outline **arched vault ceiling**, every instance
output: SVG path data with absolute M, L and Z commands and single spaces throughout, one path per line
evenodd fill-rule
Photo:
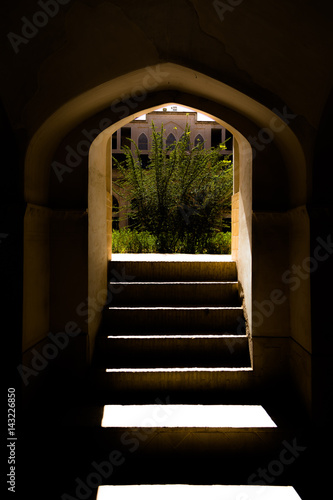
M 34 202 L 45 203 L 47 190 L 48 169 L 44 167 L 51 164 L 52 155 L 60 141 L 74 128 L 87 118 L 104 109 L 116 102 L 122 92 L 128 92 L 132 89 L 153 85 L 154 91 L 175 90 L 193 95 L 193 101 L 204 98 L 223 106 L 242 116 L 259 128 L 263 129 L 273 127 L 278 133 L 274 134 L 274 140 L 289 166 L 296 197 L 300 200 L 304 198 L 305 186 L 305 159 L 301 146 L 294 133 L 279 116 L 261 104 L 242 93 L 208 76 L 179 65 L 164 63 L 153 68 L 155 72 L 152 78 L 152 69 L 145 68 L 129 73 L 86 92 L 70 101 L 60 108 L 41 126 L 32 139 L 27 152 L 25 166 L 25 173 L 26 199 L 31 201 L 39 190 L 38 199 Z M 111 135 L 115 130 L 129 121 L 128 113 L 123 119 L 119 119 L 100 134 L 99 138 L 107 134 Z M 143 113 L 139 111 L 131 115 L 132 119 Z
M 201 0 L 159 0 L 140 2 L 133 0 L 68 0 L 67 4 L 60 5 L 58 13 L 24 43 L 20 44 L 16 55 L 8 39 L 2 57 L 2 98 L 14 127 L 26 129 L 30 137 L 48 117 L 64 104 L 86 91 L 136 69 L 165 62 L 174 62 L 211 76 L 254 98 L 269 108 L 286 105 L 294 113 L 305 118 L 311 126 L 317 127 L 325 103 L 332 85 L 332 29 L 331 24 L 333 4 L 327 0 L 318 6 L 308 0 L 260 0 L 224 2 Z M 2 28 L 5 35 L 10 32 L 21 35 L 23 27 L 22 16 L 31 20 L 40 7 L 34 0 L 19 0 L 12 2 L 5 0 L 3 4 Z M 223 13 L 214 7 L 219 4 L 236 5 Z

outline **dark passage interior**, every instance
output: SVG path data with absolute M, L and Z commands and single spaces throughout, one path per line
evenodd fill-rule
M 155 2 L 67 0 L 33 1 L 4 2 L 2 21 L 4 47 L 2 58 L 4 76 L 1 88 L 1 136 L 3 156 L 0 187 L 0 245 L 3 318 L 8 326 L 3 329 L 6 385 L 16 402 L 15 423 L 4 434 L 6 456 L 4 494 L 13 481 L 18 498 L 81 500 L 116 498 L 120 490 L 98 490 L 99 486 L 131 485 L 262 486 L 280 499 L 285 492 L 302 499 L 325 497 L 330 489 L 330 468 L 332 391 L 331 376 L 332 327 L 330 323 L 333 225 L 330 165 L 332 126 L 332 2 L 292 2 L 285 0 L 252 1 L 160 0 Z M 233 251 L 229 261 L 182 261 L 126 259 L 112 253 L 112 174 L 111 155 L 116 131 L 122 129 L 116 146 L 127 142 L 130 121 L 158 107 L 181 104 L 214 117 L 233 136 L 234 186 L 232 218 Z M 122 416 L 125 426 L 104 424 L 107 415 Z M 142 405 L 147 405 L 143 422 L 125 423 L 135 414 L 142 416 Z M 192 489 L 190 494 L 210 496 L 212 490 Z M 249 495 L 236 488 L 227 494 Z M 161 490 L 179 496 L 181 490 L 166 489 Z M 256 423 L 256 412 L 267 420 Z M 220 142 L 217 130 L 210 139 Z M 203 412 L 210 406 L 212 419 Z M 295 488 L 274 490 L 275 486 Z

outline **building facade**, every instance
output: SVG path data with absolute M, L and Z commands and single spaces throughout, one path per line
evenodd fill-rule
M 161 111 L 156 110 L 145 115 L 145 119 L 137 119 L 132 121 L 124 127 L 120 128 L 112 137 L 112 150 L 113 154 L 121 154 L 123 146 L 128 144 L 127 138 L 132 139 L 139 147 L 143 154 L 147 154 L 151 147 L 151 130 L 153 122 L 159 131 L 162 125 L 164 126 L 167 145 L 180 139 L 184 133 L 187 123 L 191 128 L 190 143 L 194 146 L 198 141 L 203 142 L 206 148 L 215 147 L 221 143 L 228 139 L 226 153 L 232 154 L 232 134 L 225 128 L 215 121 L 198 120 L 198 113 L 193 111 L 190 112 L 178 111 L 175 105 L 170 112 L 165 108 Z

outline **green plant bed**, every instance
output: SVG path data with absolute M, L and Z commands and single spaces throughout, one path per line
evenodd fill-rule
M 119 230 L 113 230 L 112 237 L 112 249 L 113 253 L 181 253 L 204 254 L 231 254 L 231 232 L 218 232 L 212 235 L 201 234 L 197 239 L 192 233 L 185 234 L 183 239 L 173 243 L 172 234 L 170 237 L 165 233 L 159 238 L 146 231 L 139 231 L 132 229 L 127 228 Z M 168 238 L 170 242 L 170 247 L 167 246 Z
M 147 231 L 143 231 L 131 230 L 127 228 L 125 229 L 117 230 L 113 230 L 112 237 L 112 251 L 115 253 L 156 253 L 157 244 L 156 243 L 156 238 Z

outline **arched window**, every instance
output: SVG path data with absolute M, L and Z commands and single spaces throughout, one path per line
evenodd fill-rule
M 144 133 L 142 133 L 139 137 L 138 142 L 138 146 L 139 150 L 148 150 L 148 138 L 146 134 Z
M 201 134 L 198 134 L 195 139 L 195 146 L 202 145 L 203 147 L 204 143 L 204 140 Z
M 166 143 L 167 148 L 172 150 L 175 149 L 175 145 L 176 139 L 173 133 L 170 133 L 167 138 Z

